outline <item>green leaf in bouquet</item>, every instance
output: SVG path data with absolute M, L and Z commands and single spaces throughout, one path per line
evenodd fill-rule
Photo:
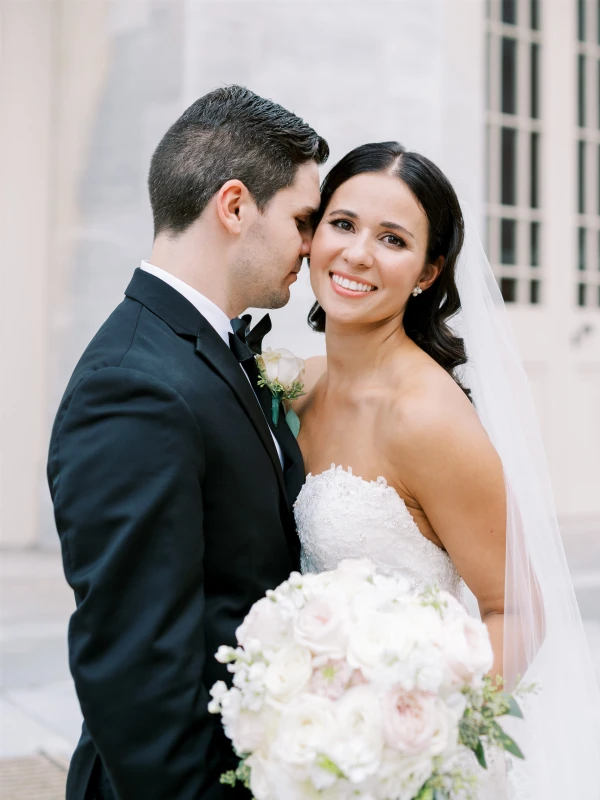
M 473 751 L 476 757 L 478 762 L 483 769 L 487 769 L 487 764 L 486 760 L 485 753 L 481 740 L 478 740 L 477 744 Z
M 476 748 L 479 741 L 479 732 L 480 726 L 478 720 L 468 708 L 459 723 L 459 742 L 474 751 Z
M 509 710 L 505 713 L 508 715 L 523 719 L 523 714 L 521 709 L 516 699 L 512 696 L 508 696 Z
M 524 755 L 514 740 L 504 732 L 502 728 L 496 722 L 492 722 L 490 727 L 491 727 L 492 736 L 495 743 L 506 751 L 519 758 L 524 759 Z
M 237 784 L 237 779 L 235 770 L 230 770 L 220 775 L 220 783 L 226 785 L 233 787 Z
M 435 800 L 434 792 L 435 791 L 427 782 L 421 789 L 415 799 L 416 800 Z
M 346 776 L 332 760 L 323 754 L 319 754 L 317 757 L 316 763 L 318 767 L 334 775 L 338 778 L 346 778 Z
M 240 762 L 236 770 L 230 770 L 224 773 L 220 777 L 220 783 L 228 786 L 235 787 L 239 781 L 248 789 L 250 788 L 250 769 L 245 762 L 245 757 Z

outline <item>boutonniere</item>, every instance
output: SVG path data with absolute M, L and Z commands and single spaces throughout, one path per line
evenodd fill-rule
M 260 371 L 259 386 L 268 388 L 272 396 L 271 408 L 273 425 L 278 426 L 280 411 L 280 405 L 283 400 L 286 408 L 286 421 L 296 438 L 300 429 L 300 422 L 298 417 L 291 408 L 291 401 L 305 394 L 303 381 L 304 375 L 304 360 L 295 356 L 289 351 L 283 348 L 275 349 L 268 348 L 255 358 Z

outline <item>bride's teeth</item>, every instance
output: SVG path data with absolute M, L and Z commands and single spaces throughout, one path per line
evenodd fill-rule
M 375 288 L 370 285 L 364 284 L 344 278 L 334 273 L 331 276 L 332 281 L 337 285 L 350 290 L 367 293 L 373 290 Z

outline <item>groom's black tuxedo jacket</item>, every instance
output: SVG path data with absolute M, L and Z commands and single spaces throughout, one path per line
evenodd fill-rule
M 253 603 L 299 568 L 299 545 L 290 508 L 305 478 L 299 449 L 283 418 L 275 431 L 285 456 L 283 472 L 266 418 L 238 361 L 213 328 L 181 294 L 159 279 L 137 269 L 122 303 L 100 329 L 77 365 L 58 410 L 51 438 L 48 473 L 67 580 L 74 591 L 77 606 L 69 625 L 70 666 L 84 717 L 82 736 L 72 760 L 67 789 L 68 800 L 103 797 L 125 800 L 233 800 L 248 793 L 219 784 L 219 775 L 237 763 L 222 731 L 220 718 L 207 713 L 208 691 L 215 681 L 232 677 L 213 657 L 220 644 L 235 644 L 235 631 Z

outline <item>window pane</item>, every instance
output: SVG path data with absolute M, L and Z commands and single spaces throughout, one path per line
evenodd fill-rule
M 535 119 L 539 118 L 539 45 L 534 42 L 531 46 L 530 81 L 531 81 L 530 90 L 530 116 Z
M 530 304 L 540 304 L 540 281 L 536 279 L 530 280 Z
M 531 0 L 530 5 L 530 27 L 534 30 L 539 30 L 540 26 L 539 13 L 539 4 L 538 0 Z
M 585 97 L 586 93 L 585 80 L 585 73 L 586 63 L 585 56 L 579 53 L 578 58 L 578 125 L 581 127 L 585 127 L 586 121 L 586 110 Z
M 577 290 L 578 294 L 577 302 L 579 306 L 586 306 L 586 290 L 587 288 L 585 284 L 578 284 Z
M 516 130 L 502 127 L 501 132 L 501 203 L 505 205 L 516 205 L 516 156 L 517 134 Z
M 585 0 L 578 0 L 577 8 L 578 20 L 578 37 L 579 41 L 585 41 Z
M 501 244 L 501 264 L 514 265 L 517 260 L 516 256 L 517 252 L 516 237 L 517 224 L 515 220 L 507 219 L 502 219 L 500 236 Z
M 502 0 L 502 22 L 510 24 L 516 24 L 517 20 L 517 0 Z
M 530 223 L 530 265 L 533 267 L 538 267 L 540 263 L 539 247 L 540 237 L 540 223 L 535 221 Z
M 533 208 L 539 208 L 539 133 L 532 131 L 530 139 L 530 206 Z
M 598 305 L 600 308 L 600 286 L 597 287 L 598 290 L 597 295 L 598 293 L 597 300 Z
M 485 83 L 486 105 L 487 110 L 491 110 L 491 65 L 492 39 L 491 35 L 489 32 L 486 37 L 485 73 Z
M 578 230 L 578 269 L 582 271 L 586 270 L 586 229 L 579 227 Z
M 517 283 L 516 279 L 512 278 L 501 278 L 500 285 L 502 296 L 505 302 L 508 303 L 516 302 L 516 295 Z
M 600 128 L 600 59 L 597 63 L 597 101 L 598 121 L 597 119 L 598 128 Z M 600 7 L 599 9 L 599 15 L 600 13 Z
M 502 88 L 501 111 L 508 114 L 516 114 L 517 108 L 516 96 L 517 86 L 517 42 L 513 39 L 502 37 Z
M 600 229 L 598 232 L 597 242 L 598 246 L 598 254 L 597 252 L 598 258 L 598 269 L 600 272 Z
M 585 213 L 585 142 L 579 140 L 578 145 L 578 213 Z

